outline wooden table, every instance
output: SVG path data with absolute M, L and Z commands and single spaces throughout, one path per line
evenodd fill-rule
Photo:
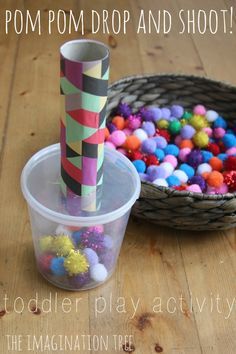
M 40 1 L 20 0 L 3 0 L 0 5 L 0 174 L 0 218 L 1 222 L 0 269 L 0 352 L 5 354 L 9 352 L 38 352 L 32 349 L 34 338 L 45 353 L 53 353 L 52 340 L 59 342 L 59 335 L 80 337 L 80 353 L 105 353 L 128 352 L 124 345 L 129 342 L 130 350 L 138 354 L 148 354 L 159 352 L 174 354 L 224 353 L 231 354 L 236 353 L 236 256 L 236 230 L 198 233 L 176 231 L 130 219 L 115 274 L 106 284 L 96 289 L 80 293 L 71 293 L 57 289 L 43 280 L 36 270 L 27 207 L 20 190 L 19 180 L 22 168 L 31 155 L 40 149 L 59 140 L 59 46 L 66 40 L 79 37 L 76 33 L 59 35 L 54 24 L 51 36 L 44 30 L 41 35 L 34 33 L 16 35 L 11 22 L 7 36 L 3 22 L 5 10 L 28 9 L 34 15 L 39 8 L 41 13 L 42 28 L 47 28 L 48 10 L 65 9 L 68 17 L 70 8 L 76 15 L 82 8 L 87 13 L 94 9 L 101 13 L 102 8 L 112 12 L 113 8 L 129 10 L 133 20 L 127 24 L 127 34 L 91 34 L 91 24 L 86 24 L 85 37 L 102 40 L 111 46 L 111 81 L 130 74 L 163 72 L 192 73 L 230 82 L 236 85 L 236 34 L 225 34 L 220 31 L 216 35 L 184 34 L 180 35 L 176 29 L 165 35 L 136 33 L 139 9 L 156 11 L 165 8 L 175 16 L 180 9 L 229 9 L 235 2 L 231 0 L 201 0 L 197 1 L 191 0 L 144 0 L 116 1 L 102 0 L 97 2 L 81 0 Z M 33 311 L 33 302 L 29 300 L 38 296 L 37 311 Z M 91 351 L 87 343 L 90 334 L 93 347 Z M 51 312 L 48 302 L 41 302 L 51 297 Z M 71 308 L 61 305 L 71 300 Z M 110 344 L 107 351 L 104 345 L 108 339 Z M 100 350 L 96 351 L 96 342 L 100 342 Z M 82 346 L 82 334 L 85 341 L 85 350 Z M 56 349 L 64 354 L 71 351 Z M 8 308 L 5 314 L 4 297 Z M 177 26 L 177 20 L 173 18 L 173 26 Z

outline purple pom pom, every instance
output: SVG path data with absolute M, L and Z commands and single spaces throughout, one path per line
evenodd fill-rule
M 141 147 L 142 152 L 149 154 L 153 154 L 155 152 L 156 148 L 156 143 L 154 139 L 147 139 L 143 141 Z
M 90 277 L 89 272 L 85 272 L 75 276 L 67 278 L 69 279 L 69 283 L 73 288 L 78 289 L 82 287 L 88 283 L 90 279 Z
M 152 116 L 152 120 L 155 122 L 156 122 L 162 118 L 162 112 L 160 108 L 156 107 L 153 107 L 148 110 L 151 112 Z
M 94 232 L 86 231 L 81 236 L 79 245 L 83 248 L 90 248 L 93 250 L 97 252 L 102 252 L 104 249 L 104 245 L 103 243 L 104 239 L 104 235 L 95 231 Z
M 200 150 L 196 149 L 192 150 L 187 156 L 187 163 L 191 166 L 195 168 L 197 168 L 200 163 L 201 165 L 203 158 Z
M 182 106 L 178 105 L 173 105 L 171 108 L 171 112 L 172 116 L 176 117 L 177 118 L 181 118 L 183 116 L 184 112 L 184 110 Z
M 149 137 L 151 137 L 155 135 L 156 129 L 154 123 L 146 121 L 147 122 L 143 122 L 142 127 L 142 129 L 146 132 Z
M 203 177 L 199 175 L 200 176 L 194 176 L 190 179 L 189 184 L 195 184 L 199 185 L 202 191 L 205 192 L 207 188 L 207 185 Z
M 181 130 L 181 132 L 180 133 L 182 138 L 185 139 L 191 139 L 195 133 L 197 131 L 190 125 L 185 125 Z
M 124 118 L 128 118 L 132 113 L 132 111 L 130 107 L 127 103 L 120 103 L 118 106 L 117 110 L 117 114 L 118 114 L 124 117 Z
M 163 108 L 161 109 L 162 113 L 162 119 L 169 120 L 169 119 L 171 116 L 171 111 L 167 108 Z
M 139 115 L 140 113 L 142 119 L 145 121 L 151 121 L 153 120 L 153 116 L 152 112 L 148 109 L 144 108 L 141 108 L 139 112 Z

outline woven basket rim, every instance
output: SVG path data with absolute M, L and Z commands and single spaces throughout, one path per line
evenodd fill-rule
M 117 85 L 139 79 L 162 77 L 172 78 L 179 77 L 177 78 L 196 79 L 200 79 L 209 82 L 213 83 L 236 90 L 236 86 L 233 85 L 225 81 L 221 81 L 210 78 L 203 76 L 199 76 L 190 74 L 186 74 L 182 73 L 181 74 L 171 73 L 152 73 L 150 74 L 137 74 L 124 77 L 118 80 L 113 82 L 109 85 L 109 89 L 111 89 Z M 142 185 L 150 185 L 154 188 L 160 191 L 165 192 L 170 192 L 174 191 L 176 197 L 191 197 L 196 199 L 213 201 L 226 200 L 232 199 L 236 197 L 236 192 L 232 193 L 220 194 L 211 194 L 199 193 L 188 191 L 182 191 L 174 190 L 168 187 L 158 186 L 150 182 L 142 181 Z

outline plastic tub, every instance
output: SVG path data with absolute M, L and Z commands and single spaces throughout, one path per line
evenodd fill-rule
M 55 144 L 39 151 L 29 160 L 22 171 L 21 180 L 21 186 L 23 194 L 28 204 L 36 259 L 39 272 L 50 282 L 59 287 L 70 290 L 83 290 L 95 287 L 107 280 L 114 271 L 126 228 L 131 208 L 139 196 L 140 192 L 140 179 L 133 165 L 126 157 L 114 150 L 105 148 L 104 177 L 101 207 L 95 212 L 86 212 L 76 209 L 76 215 L 70 215 L 60 188 L 60 144 Z

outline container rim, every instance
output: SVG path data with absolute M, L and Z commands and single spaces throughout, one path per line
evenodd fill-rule
M 30 173 L 38 162 L 42 161 L 44 159 L 49 155 L 57 154 L 60 149 L 60 144 L 58 143 L 49 146 L 40 150 L 31 157 L 27 162 L 24 167 L 22 171 L 20 180 L 22 193 L 27 202 L 29 206 L 44 217 L 52 221 L 57 223 L 62 224 L 69 226 L 92 226 L 98 224 L 106 224 L 115 220 L 122 216 L 129 210 L 130 210 L 135 202 L 139 197 L 141 189 L 141 184 L 139 176 L 135 168 L 128 158 L 123 155 L 115 150 L 110 149 L 105 146 L 105 154 L 107 153 L 115 156 L 122 160 L 132 172 L 136 186 L 133 194 L 131 198 L 123 205 L 117 209 L 111 212 L 104 214 L 93 216 L 73 216 L 54 211 L 41 204 L 40 202 L 36 200 L 30 192 L 27 186 L 27 180 Z

